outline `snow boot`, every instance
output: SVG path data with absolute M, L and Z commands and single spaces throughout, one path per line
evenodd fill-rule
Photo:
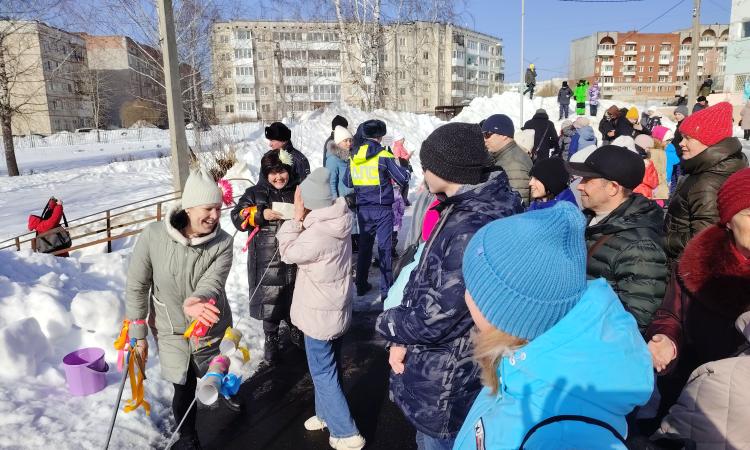
M 365 445 L 365 439 L 359 434 L 353 436 L 345 438 L 341 438 L 329 437 L 329 444 L 333 449 L 340 450 L 358 450 L 362 449 Z
M 289 334 L 290 342 L 295 346 L 303 350 L 305 346 L 304 341 L 304 335 L 300 329 L 295 326 L 290 324 L 289 327 Z
M 264 358 L 267 363 L 273 363 L 277 361 L 279 357 L 279 337 L 277 333 L 273 334 L 266 334 L 265 338 L 264 347 Z
M 327 426 L 326 422 L 321 419 L 317 416 L 313 416 L 305 421 L 304 426 L 306 430 L 311 431 L 316 431 L 325 429 Z

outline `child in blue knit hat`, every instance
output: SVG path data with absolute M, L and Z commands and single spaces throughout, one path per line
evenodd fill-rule
M 493 221 L 478 231 L 464 253 L 463 270 L 466 287 L 466 303 L 478 330 L 474 337 L 474 357 L 481 367 L 484 387 L 477 397 L 457 437 L 454 449 L 581 448 L 625 448 L 624 439 L 627 434 L 626 414 L 649 400 L 654 382 L 650 356 L 632 315 L 625 311 L 619 299 L 603 278 L 586 283 L 586 249 L 584 241 L 585 219 L 576 207 L 566 201 L 552 207 Z

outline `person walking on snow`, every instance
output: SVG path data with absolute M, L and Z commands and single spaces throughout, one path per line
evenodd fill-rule
M 525 75 L 525 79 L 526 89 L 522 95 L 529 93 L 530 95 L 530 99 L 533 99 L 534 92 L 536 81 L 537 74 L 535 70 L 535 66 L 532 62 L 526 70 Z
M 600 89 L 598 81 L 595 80 L 592 85 L 588 90 L 589 106 L 590 110 L 590 114 L 593 118 L 597 115 L 599 103 L 600 95 Z
M 512 121 L 507 115 L 497 114 L 489 117 L 483 122 L 482 131 L 486 148 L 493 160 L 495 165 L 501 167 L 507 175 L 511 188 L 520 194 L 523 204 L 528 204 L 529 200 L 529 172 L 533 165 L 530 156 L 516 144 L 513 138 L 514 134 L 514 126 Z
M 381 139 L 387 134 L 386 124 L 379 120 L 369 120 L 360 125 L 364 141 L 350 159 L 345 180 L 346 186 L 353 188 L 356 195 L 359 231 L 359 248 L 356 275 L 357 296 L 362 296 L 373 287 L 367 281 L 369 268 L 372 260 L 372 249 L 376 236 L 378 245 L 378 259 L 381 273 L 380 282 L 381 301 L 384 300 L 393 281 L 392 271 L 393 205 L 394 200 L 393 181 L 399 186 L 407 186 L 411 175 L 410 171 L 400 166 L 389 149 L 381 145 Z
M 339 373 L 341 338 L 350 326 L 352 314 L 351 235 L 352 218 L 345 199 L 340 197 L 334 200 L 330 190 L 330 172 L 325 168 L 317 168 L 297 188 L 294 201 L 294 218 L 283 223 L 277 235 L 282 262 L 298 266 L 291 311 L 291 322 L 304 333 L 305 350 L 310 373 L 314 384 L 315 414 L 304 422 L 305 429 L 312 431 L 328 428 L 330 433 L 329 444 L 333 449 L 347 450 L 361 449 L 366 443 L 354 422 L 341 386 Z
M 575 91 L 576 107 L 576 114 L 580 116 L 585 115 L 586 98 L 589 86 L 588 81 L 581 79 L 578 83 Z
M 297 268 L 294 264 L 286 264 L 279 258 L 276 234 L 285 219 L 282 213 L 272 209 L 274 203 L 282 203 L 293 204 L 294 194 L 298 181 L 293 177 L 292 158 L 286 151 L 277 152 L 269 152 L 262 158 L 258 183 L 245 191 L 230 215 L 236 229 L 250 233 L 257 228 L 258 232 L 247 245 L 247 266 L 250 307 L 249 311 L 252 318 L 262 321 L 265 338 L 264 349 L 264 358 L 267 363 L 275 363 L 279 357 L 279 332 L 280 324 L 283 320 L 289 325 L 291 342 L 298 347 L 303 346 L 303 335 L 291 322 L 289 316 Z
M 145 363 L 148 357 L 147 324 L 148 318 L 157 346 L 162 378 L 173 384 L 172 411 L 175 423 L 184 418 L 174 449 L 200 449 L 196 426 L 197 408 L 191 406 L 195 398 L 197 379 L 204 375 L 211 359 L 219 354 L 219 344 L 227 328 L 232 325 L 232 312 L 226 295 L 225 284 L 231 268 L 233 243 L 232 236 L 220 228 L 222 192 L 213 178 L 204 168 L 190 174 L 185 184 L 181 200 L 167 212 L 165 220 L 148 225 L 139 236 L 130 259 L 125 292 L 126 300 L 126 318 L 129 322 L 129 336 L 136 339 L 136 349 Z M 196 341 L 184 338 L 183 334 L 194 319 L 209 327 L 207 334 Z
M 392 398 L 417 430 L 417 444 L 419 450 L 450 449 L 469 408 L 480 389 L 479 368 L 471 358 L 471 336 L 472 322 L 463 299 L 465 289 L 461 269 L 461 263 L 466 246 L 471 238 L 482 226 L 496 219 L 523 212 L 518 194 L 511 191 L 505 171 L 493 169 L 493 162 L 485 150 L 480 129 L 476 124 L 450 123 L 439 127 L 423 142 L 420 154 L 425 180 L 431 192 L 437 194 L 441 200 L 437 208 L 441 216 L 430 236 L 418 265 L 412 274 L 406 287 L 401 305 L 384 311 L 376 320 L 376 331 L 391 344 L 389 362 L 392 369 L 390 384 Z
M 293 162 L 292 165 L 293 171 L 291 174 L 297 179 L 297 183 L 303 181 L 310 172 L 310 166 L 309 162 L 303 153 L 296 149 L 291 142 L 291 131 L 287 126 L 280 122 L 274 122 L 265 128 L 265 136 L 269 141 L 270 150 L 264 156 L 272 152 L 278 154 L 281 149 L 285 150 L 292 158 Z
M 348 123 L 347 119 L 340 115 L 336 115 L 333 119 L 331 125 L 331 134 L 326 140 L 324 144 L 323 159 L 323 163 L 325 166 L 327 159 L 328 152 L 336 145 L 334 139 L 334 133 L 337 126 L 341 126 L 342 128 L 347 129 L 348 127 Z
M 501 449 L 625 449 L 624 439 L 628 434 L 627 415 L 650 399 L 654 382 L 649 353 L 633 318 L 622 306 L 614 292 L 603 279 L 586 281 L 586 248 L 583 240 L 584 218 L 576 208 L 567 202 L 561 202 L 552 207 L 493 221 L 475 234 L 463 255 L 463 270 L 466 287 L 465 302 L 478 331 L 474 336 L 473 354 L 480 366 L 484 386 L 471 408 L 456 439 L 454 450 Z M 594 354 L 597 361 L 594 368 L 590 360 Z
M 570 100 L 573 96 L 573 92 L 568 85 L 568 81 L 563 81 L 562 86 L 558 92 L 557 99 L 559 106 L 559 116 L 558 120 L 567 119 L 569 114 L 569 110 Z

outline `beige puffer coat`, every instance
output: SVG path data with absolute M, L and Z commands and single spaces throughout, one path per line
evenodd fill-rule
M 694 371 L 676 403 L 662 422 L 655 437 L 676 437 L 692 439 L 697 444 L 697 448 L 724 449 L 745 449 L 750 447 L 750 350 L 746 349 L 743 353 L 736 357 L 724 359 L 704 364 Z M 737 319 L 736 327 L 750 342 L 750 312 L 746 312 Z
M 281 257 L 286 264 L 297 264 L 298 269 L 291 309 L 291 322 L 308 336 L 320 340 L 332 340 L 344 334 L 350 325 L 352 312 L 351 237 L 352 218 L 344 198 L 338 198 L 332 206 L 311 211 L 302 223 L 295 221 L 286 221 L 281 227 L 277 235 Z
M 182 209 L 178 206 L 167 213 L 166 220 L 148 225 L 141 234 L 134 248 L 129 265 L 126 288 L 126 318 L 132 321 L 147 318 L 157 343 L 162 375 L 167 381 L 184 385 L 191 353 L 202 375 L 212 357 L 218 354 L 218 345 L 227 327 L 232 325 L 232 314 L 225 292 L 225 283 L 232 265 L 232 237 L 218 226 L 211 234 L 198 238 L 188 239 L 170 224 L 172 217 Z M 182 310 L 183 301 L 189 297 L 214 298 L 220 313 L 219 321 L 211 327 L 208 334 L 195 346 L 182 336 L 191 321 Z M 130 338 L 142 339 L 146 337 L 147 330 L 145 325 L 130 325 Z

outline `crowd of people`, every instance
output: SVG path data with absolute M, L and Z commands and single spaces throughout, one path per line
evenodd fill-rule
M 315 414 L 303 424 L 308 431 L 327 430 L 332 449 L 361 449 L 365 445 L 340 384 L 339 349 L 352 320 L 352 300 L 374 288 L 367 281 L 375 244 L 383 309 L 374 327 L 387 344 L 391 397 L 415 429 L 418 449 L 583 448 L 620 448 L 650 437 L 652 446 L 690 442 L 736 449 L 750 443 L 748 404 L 750 400 L 747 343 L 750 331 L 750 171 L 733 129 L 731 104 L 720 103 L 690 115 L 683 105 L 675 109 L 676 131 L 663 126 L 657 112 L 610 107 L 600 122 L 601 143 L 580 105 L 599 97 L 598 86 L 580 82 L 574 94 L 566 84 L 560 92 L 560 119 L 567 118 L 570 99 L 575 97 L 577 118 L 558 129 L 542 109 L 518 131 L 508 116 L 495 113 L 478 124 L 453 122 L 438 127 L 422 142 L 418 156 L 425 183 L 411 194 L 412 226 L 400 233 L 403 252 L 393 251 L 411 182 L 411 157 L 402 134 L 390 129 L 392 146 L 383 145 L 389 131 L 383 120 L 368 119 L 351 132 L 346 118 L 335 116 L 324 149 L 324 166 L 311 171 L 306 157 L 291 144 L 292 131 L 278 122 L 265 128 L 270 150 L 262 157 L 258 184 L 247 189 L 231 212 L 232 224 L 247 234 L 250 316 L 263 322 L 266 364 L 278 362 L 280 325 L 287 323 L 291 344 L 304 349 L 315 390 Z M 232 317 L 224 290 L 232 259 L 232 237 L 220 228 L 221 192 L 207 171 L 191 173 L 181 200 L 164 222 L 148 225 L 135 246 L 127 281 L 127 316 L 140 353 L 147 357 L 146 320 L 151 312 L 152 330 L 158 338 L 162 376 L 174 384 L 173 412 L 178 422 L 188 411 L 196 384 Z M 199 448 L 193 409 L 180 430 L 179 448 Z M 181 337 L 191 319 L 210 326 L 209 334 L 193 343 Z M 533 129 L 534 140 L 520 146 L 514 136 Z M 534 73 L 526 81 L 533 96 Z

